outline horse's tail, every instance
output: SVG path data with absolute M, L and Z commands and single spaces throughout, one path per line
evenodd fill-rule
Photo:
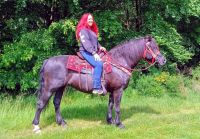
M 38 98 L 40 98 L 41 93 L 44 86 L 44 68 L 48 61 L 49 60 L 45 60 L 43 63 L 42 67 L 41 67 L 39 75 L 40 77 L 39 83 L 39 87 L 37 91 L 38 93 Z

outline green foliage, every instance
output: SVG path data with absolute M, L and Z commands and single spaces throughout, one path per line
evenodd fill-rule
M 69 51 L 71 49 L 67 49 L 68 51 L 66 51 L 66 46 L 69 45 L 74 45 L 75 41 L 74 36 L 75 24 L 72 20 L 65 20 L 67 21 L 62 21 L 58 23 L 53 24 L 47 29 L 42 29 L 24 34 L 21 36 L 19 41 L 16 40 L 14 43 L 8 44 L 4 46 L 4 53 L 1 57 L 1 62 L 0 64 L 2 68 L 0 74 L 1 80 L 0 87 L 4 86 L 10 89 L 14 89 L 18 85 L 21 90 L 26 90 L 31 88 L 35 89 L 38 85 L 38 76 L 39 70 L 44 59 L 52 56 L 59 55 L 65 53 L 72 53 L 72 51 Z M 67 33 L 67 38 L 66 36 Z
M 175 21 L 179 21 L 183 18 L 187 19 L 188 17 L 193 16 L 199 17 L 200 13 L 200 4 L 198 0 L 175 0 L 177 1 L 169 0 L 151 0 L 150 3 L 151 3 L 150 7 L 153 9 L 157 10 L 158 6 L 159 8 L 159 13 L 162 9 L 164 12 L 162 12 L 163 16 L 165 16 L 167 18 L 171 18 L 175 20 Z
M 151 75 L 143 76 L 139 77 L 139 78 L 136 82 L 136 89 L 137 89 L 139 94 L 142 95 L 149 96 L 160 97 L 164 95 L 183 97 L 187 92 L 185 88 L 185 85 L 183 81 L 184 78 L 181 76 L 174 75 L 170 75 L 170 74 L 166 72 L 162 72 L 160 73 L 155 73 Z
M 99 40 L 104 42 L 104 44 L 108 49 L 112 47 L 115 42 L 111 41 L 117 35 L 122 33 L 122 23 L 119 18 L 120 14 L 118 11 L 114 11 L 106 10 L 107 11 L 98 12 L 94 13 L 95 19 L 98 25 L 100 33 L 99 38 Z
M 196 67 L 196 68 L 192 70 L 192 75 L 193 79 L 200 81 L 200 66 Z
M 170 96 L 180 96 L 180 97 L 184 96 L 187 92 L 185 92 L 185 86 L 183 81 L 183 77 L 176 75 L 170 75 L 166 73 L 162 73 L 159 77 L 156 78 L 158 82 L 160 77 L 162 81 L 163 80 L 162 82 L 161 80 L 162 85 L 164 85 L 165 89 L 166 87 L 167 93 Z
M 193 55 L 199 55 L 198 40 L 199 36 L 197 32 L 200 21 L 199 15 L 200 13 L 200 3 L 196 0 L 179 0 L 177 1 L 165 0 L 159 1 L 161 0 L 151 0 L 149 4 L 149 10 L 146 14 L 145 18 L 147 18 L 145 22 L 146 29 L 150 29 L 150 31 L 156 38 L 159 44 L 165 52 L 168 57 L 169 61 L 176 62 L 180 64 L 187 63 L 189 59 L 191 59 Z M 196 61 L 195 57 L 193 61 Z
M 4 72 L 4 74 L 0 76 L 7 77 L 2 79 L 8 82 L 4 85 L 8 88 L 14 89 L 17 84 L 20 84 L 22 88 L 20 89 L 25 90 L 28 88 L 36 87 L 37 77 L 36 79 L 38 72 L 39 68 L 42 61 L 36 61 L 39 60 L 44 60 L 46 57 L 51 55 L 51 50 L 53 47 L 53 43 L 54 41 L 52 37 L 44 30 L 39 30 L 37 31 L 32 32 L 25 34 L 23 34 L 20 40 L 10 44 L 4 46 L 4 53 L 2 56 L 1 68 L 2 67 L 6 68 L 4 69 L 9 71 L 6 75 Z M 14 76 L 10 76 L 10 74 L 12 75 Z
M 176 72 L 177 65 L 184 64 L 190 61 L 190 64 L 195 65 L 199 62 L 200 42 L 200 31 L 199 27 L 200 21 L 200 4 L 198 0 L 180 0 L 176 1 L 168 0 L 152 0 L 148 1 L 144 0 L 107 1 L 101 0 L 97 1 L 75 0 L 52 1 L 48 0 L 17 0 L 15 1 L 0 1 L 0 88 L 21 90 L 36 89 L 38 77 L 38 72 L 43 60 L 51 56 L 62 54 L 74 54 L 77 44 L 75 37 L 75 29 L 77 22 L 83 13 L 89 12 L 93 14 L 98 25 L 100 34 L 99 35 L 100 43 L 109 50 L 119 43 L 129 39 L 150 34 L 155 37 L 161 49 L 161 52 L 164 53 L 167 58 L 167 64 L 164 69 L 172 74 Z
M 158 83 L 160 82 L 156 82 L 153 76 L 143 76 L 139 78 L 136 84 L 136 89 L 137 89 L 139 94 L 141 95 L 150 96 L 159 97 L 163 96 L 165 92 L 165 88 Z
M 138 138 L 142 139 L 175 138 L 186 138 L 198 139 L 200 136 L 199 125 L 200 101 L 200 95 L 196 93 L 191 93 L 186 99 L 166 97 L 158 98 L 138 96 L 138 94 L 126 92 L 123 95 L 121 105 L 121 119 L 127 130 L 120 130 L 115 126 L 106 124 L 105 116 L 106 116 L 108 101 L 107 97 L 85 97 L 90 95 L 88 95 L 77 92 L 73 92 L 72 94 L 64 93 L 61 104 L 60 109 L 62 117 L 67 121 L 67 129 L 57 125 L 56 123 L 54 106 L 51 99 L 47 108 L 41 113 L 40 122 L 41 134 L 36 134 L 32 132 L 33 127 L 31 123 L 33 119 L 36 108 L 36 101 L 37 97 L 32 95 L 26 96 L 19 95 L 14 98 L 8 96 L 3 96 L 1 91 L 0 100 L 0 112 L 1 116 L 0 121 L 0 139 L 7 139 L 26 138 L 33 139 L 37 138 L 44 139 L 62 139 L 66 138 L 73 139 L 95 139 L 93 138 L 102 139 L 138 139 Z
M 187 6 L 187 10 L 190 11 L 188 13 L 193 16 L 195 16 L 199 18 L 200 16 L 200 5 L 199 0 L 189 0 L 189 2 Z
M 77 22 L 78 21 L 71 19 L 67 19 L 69 20 L 63 20 L 59 22 L 56 22 L 52 23 L 50 27 L 49 28 L 49 32 L 50 32 L 52 36 L 56 41 L 55 40 L 56 44 L 55 45 L 60 48 L 64 51 L 69 54 L 69 53 L 73 53 L 74 48 L 77 43 L 75 37 L 75 30 Z M 67 50 L 66 48 L 67 45 Z
M 104 11 L 100 13 L 99 12 L 94 14 L 95 15 L 95 19 L 98 23 L 98 28 L 99 26 L 100 31 L 102 31 L 102 32 L 106 38 L 111 39 L 109 38 L 113 37 L 118 34 L 122 32 L 122 25 L 121 20 L 120 22 L 118 15 L 119 17 L 120 13 L 116 11 L 111 11 L 107 10 L 109 11 Z
M 146 16 L 147 17 L 145 27 L 144 29 L 147 28 L 149 29 L 151 33 L 156 39 L 156 40 L 163 50 L 165 50 L 166 55 L 168 58 L 166 59 L 168 59 L 179 62 L 179 63 L 183 63 L 187 61 L 191 58 L 193 54 L 182 45 L 182 38 L 180 34 L 179 34 L 174 26 L 168 23 L 158 14 L 147 13 Z
M 189 86 L 190 84 L 190 89 L 191 91 L 196 93 L 199 94 L 200 92 L 200 66 L 198 65 L 197 67 L 192 70 L 192 79 L 190 76 L 190 81 Z

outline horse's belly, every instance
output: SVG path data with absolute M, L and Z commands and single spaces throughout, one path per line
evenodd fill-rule
M 72 74 L 69 74 L 68 79 L 69 79 L 67 84 L 71 86 L 80 91 L 84 92 L 88 92 L 92 91 L 92 76 L 88 74 L 70 73 Z

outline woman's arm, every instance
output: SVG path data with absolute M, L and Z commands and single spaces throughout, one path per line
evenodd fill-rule
M 106 52 L 106 48 L 104 47 L 98 42 L 98 48 L 101 52 L 102 51 Z
M 80 41 L 82 44 L 85 50 L 92 54 L 95 54 L 96 53 L 93 48 L 93 46 L 89 38 L 88 32 L 86 30 L 82 29 L 79 34 L 80 36 Z

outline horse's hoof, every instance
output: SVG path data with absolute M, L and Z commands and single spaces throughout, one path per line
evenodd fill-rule
M 67 128 L 67 124 L 65 123 L 63 123 L 61 124 L 62 128 L 66 129 Z
M 56 120 L 56 122 L 57 124 L 62 126 L 66 124 L 66 123 L 64 119 L 59 119 L 61 120 Z
M 113 125 L 115 123 L 111 122 L 107 122 L 108 125 Z
M 107 124 L 110 125 L 115 124 L 113 120 L 107 120 Z
M 58 124 L 64 128 L 67 128 L 67 125 L 65 121 L 63 120 Z
M 39 130 L 35 131 L 36 134 L 40 134 L 41 132 L 41 130 Z
M 125 126 L 123 124 L 120 124 L 116 126 L 119 127 L 121 129 L 125 129 Z
M 106 96 L 107 94 L 107 92 L 102 92 L 104 93 L 100 95 L 102 96 Z
M 39 125 L 33 125 L 34 127 L 33 132 L 37 134 L 41 133 L 41 131 Z

